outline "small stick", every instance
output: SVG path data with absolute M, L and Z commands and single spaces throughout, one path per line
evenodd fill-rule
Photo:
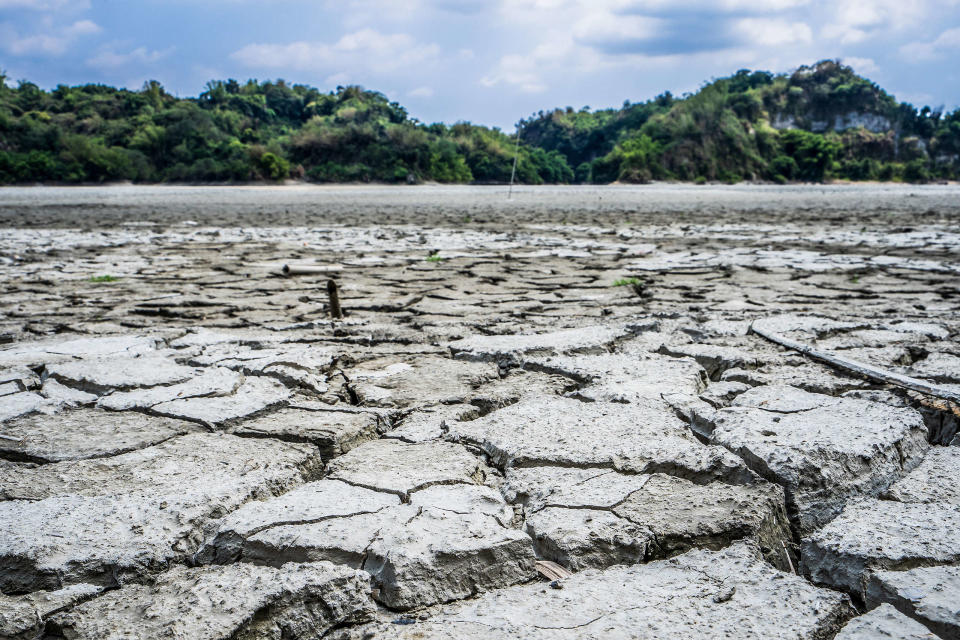
M 22 442 L 22 438 L 18 438 L 0 434 L 0 439 L 9 440 L 9 441 L 18 442 Z
M 331 317 L 335 319 L 343 319 L 343 312 L 340 303 L 338 289 L 336 282 L 331 278 L 327 283 L 327 288 L 329 303 Z
M 901 387 L 929 396 L 956 403 L 960 403 L 960 394 L 942 386 L 928 383 L 922 380 L 899 374 L 854 360 L 841 357 L 814 349 L 810 346 L 779 335 L 767 330 L 763 326 L 763 320 L 756 320 L 751 327 L 752 332 L 770 341 L 798 352 L 815 360 L 821 361 L 832 366 L 876 381 Z
M 780 540 L 781 544 L 783 548 L 791 573 L 797 574 L 794 567 L 788 550 L 783 540 Z

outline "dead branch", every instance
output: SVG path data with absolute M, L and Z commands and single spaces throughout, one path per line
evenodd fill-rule
M 893 385 L 925 395 L 954 403 L 960 403 L 960 394 L 947 388 L 918 379 L 896 373 L 851 359 L 841 357 L 815 349 L 808 345 L 798 342 L 777 334 L 764 328 L 762 319 L 754 322 L 751 326 L 751 331 L 761 337 L 767 340 L 798 352 L 812 359 L 820 361 L 834 367 L 875 381 Z

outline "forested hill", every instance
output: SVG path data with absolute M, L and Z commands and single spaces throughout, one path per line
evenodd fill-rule
M 138 92 L 90 84 L 44 91 L 28 81 L 8 88 L 0 75 L 0 183 L 137 181 L 150 182 L 236 182 L 293 178 L 322 182 L 372 181 L 403 182 L 502 183 L 510 179 L 517 138 L 496 129 L 466 123 L 425 125 L 410 117 L 404 108 L 381 94 L 356 87 L 339 87 L 329 94 L 307 86 L 273 82 L 211 82 L 198 98 L 177 99 L 153 81 Z M 922 181 L 960 178 L 960 109 L 948 114 L 899 102 L 874 84 L 837 62 L 825 61 L 787 75 L 745 71 L 708 83 L 696 93 L 678 99 L 667 93 L 649 101 L 606 110 L 559 109 L 540 113 L 522 123 L 517 178 L 522 183 L 637 182 L 659 179 L 698 181 L 717 180 L 820 181 L 829 179 Z

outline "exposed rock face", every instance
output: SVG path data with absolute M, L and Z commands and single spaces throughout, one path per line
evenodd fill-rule
M 803 570 L 813 581 L 845 590 L 862 598 L 871 572 L 879 569 L 906 570 L 915 567 L 960 562 L 960 507 L 925 503 L 906 503 L 868 499 L 847 506 L 843 513 L 828 525 L 803 540 L 801 553 Z
M 80 582 L 110 585 L 120 576 L 142 574 L 191 554 L 201 542 L 203 526 L 249 500 L 265 497 L 291 489 L 319 471 L 320 458 L 315 448 L 308 445 L 245 439 L 227 435 L 195 434 L 174 438 L 158 445 L 106 459 L 50 464 L 37 468 L 26 465 L 0 467 L 0 483 L 5 501 L 0 502 L 0 538 L 6 541 L 0 551 L 0 588 L 5 593 L 54 588 Z
M 299 638 L 320 637 L 336 626 L 361 622 L 370 618 L 373 612 L 367 576 L 362 572 L 325 563 L 307 563 L 274 568 L 242 564 L 197 568 L 175 567 L 163 574 L 151 585 L 130 584 L 85 603 L 55 618 L 56 625 L 68 640 L 110 640 L 124 638 L 150 639 L 168 637 L 196 640 L 266 640 L 283 637 Z
M 680 640 L 698 636 L 707 628 L 712 637 L 813 639 L 829 637 L 839 629 L 851 610 L 845 596 L 814 587 L 800 578 L 777 571 L 758 559 L 747 545 L 737 545 L 721 552 L 695 551 L 670 559 L 639 565 L 614 567 L 605 571 L 587 570 L 563 581 L 561 589 L 551 589 L 540 583 L 496 591 L 442 612 L 425 621 L 398 627 L 374 627 L 365 632 L 412 640 L 512 638 L 543 639 L 621 639 L 648 637 Z
M 890 603 L 899 610 L 919 620 L 944 639 L 954 640 L 960 637 L 960 611 L 958 611 L 956 595 L 960 589 L 960 567 L 956 566 L 918 567 L 902 571 L 880 570 L 873 572 L 867 585 L 865 598 L 870 607 L 880 603 Z
M 894 607 L 888 604 L 883 604 L 866 614 L 848 622 L 834 640 L 877 640 L 887 638 L 901 640 L 936 640 L 937 636 L 933 634 L 923 625 L 897 611 Z
M 711 441 L 724 446 L 740 456 L 758 475 L 784 486 L 791 515 L 801 535 L 806 535 L 834 518 L 850 498 L 878 494 L 918 464 L 928 448 L 924 423 L 919 413 L 909 408 L 893 408 L 882 404 L 850 398 L 837 398 L 809 393 L 788 387 L 760 387 L 738 396 L 731 407 L 716 411 Z
M 647 400 L 628 404 L 606 403 L 587 403 L 571 399 L 534 397 L 473 421 L 450 424 L 448 438 L 480 447 L 497 466 L 516 467 L 545 465 L 608 468 L 630 473 L 651 473 L 660 471 L 692 479 L 709 480 L 721 478 L 736 482 L 748 482 L 751 476 L 740 460 L 722 448 L 705 446 L 698 442 L 668 406 L 661 401 Z

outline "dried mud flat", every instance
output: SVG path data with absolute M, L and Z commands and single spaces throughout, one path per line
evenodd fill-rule
M 698 187 L 517 188 L 447 187 L 3 189 L 0 203 L 0 638 L 340 638 L 960 638 L 960 435 L 952 406 L 823 365 L 751 333 L 751 323 L 817 349 L 960 393 L 960 187 Z M 346 318 L 328 318 L 326 282 L 337 280 Z M 283 264 L 330 269 L 284 278 Z

